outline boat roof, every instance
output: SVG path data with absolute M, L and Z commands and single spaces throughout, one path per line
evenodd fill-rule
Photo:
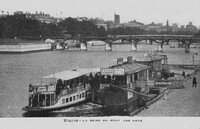
M 125 63 L 121 65 L 112 66 L 112 68 L 120 69 L 124 69 L 125 73 L 126 74 L 130 74 L 138 72 L 149 68 L 149 66 L 134 62 L 130 62 L 132 63 Z
M 87 75 L 87 74 L 100 72 L 100 68 L 88 68 L 86 69 L 77 69 L 65 71 L 60 72 L 48 75 L 49 76 L 42 77 L 43 79 L 52 78 L 66 80 L 68 80 L 79 77 L 83 75 Z
M 164 55 L 153 55 L 155 56 L 151 56 L 141 57 L 136 59 L 137 62 L 147 62 L 160 60 L 164 59 L 168 59 L 168 57 Z

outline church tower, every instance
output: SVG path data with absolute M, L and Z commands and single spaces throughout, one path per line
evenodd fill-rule
M 169 21 L 167 19 L 166 26 L 167 27 L 169 27 Z

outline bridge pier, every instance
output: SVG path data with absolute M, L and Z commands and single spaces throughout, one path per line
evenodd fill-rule
M 148 44 L 152 45 L 153 44 L 153 40 L 149 40 L 150 43 Z
M 121 39 L 121 43 L 124 43 L 126 41 L 123 39 Z
M 65 49 L 68 49 L 69 48 L 67 44 L 65 44 Z
M 169 42 L 171 41 L 167 40 L 166 43 L 166 45 L 169 45 Z
M 133 40 L 133 42 L 131 42 L 131 51 L 137 51 L 137 47 L 138 41 Z
M 83 51 L 87 51 L 87 43 L 80 43 L 80 50 Z
M 190 45 L 191 44 L 187 43 L 185 45 L 185 53 L 189 53 L 190 51 Z
M 151 43 L 150 40 L 144 40 L 146 41 L 146 45 L 152 45 L 152 41 Z
M 112 47 L 110 43 L 106 42 L 105 43 L 105 51 L 112 51 Z
M 157 51 L 159 52 L 163 52 L 163 43 L 159 43 L 161 44 L 157 44 Z

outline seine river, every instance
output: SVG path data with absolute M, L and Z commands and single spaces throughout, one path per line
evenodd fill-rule
M 130 45 L 113 45 L 113 52 L 105 52 L 103 46 L 90 47 L 88 51 L 80 51 L 77 49 L 54 51 L 47 51 L 30 53 L 20 54 L 0 54 L 0 117 L 22 117 L 24 112 L 20 109 L 24 106 L 28 105 L 28 87 L 29 83 L 37 81 L 42 77 L 49 74 L 62 71 L 67 70 L 74 68 L 86 68 L 105 67 L 116 63 L 116 58 L 121 57 L 133 56 L 133 59 L 137 57 L 142 56 L 149 51 L 153 51 L 157 49 L 157 45 L 146 45 L 142 44 L 138 46 L 138 52 L 131 52 Z M 164 44 L 164 51 L 160 54 L 167 54 L 169 58 L 169 63 L 183 63 L 192 64 L 192 56 L 194 52 L 198 52 L 198 55 L 195 55 L 195 64 L 200 62 L 200 48 L 191 48 L 191 52 L 187 55 L 184 51 L 184 48 L 171 48 Z M 59 116 L 60 113 L 56 114 L 55 112 L 54 116 Z

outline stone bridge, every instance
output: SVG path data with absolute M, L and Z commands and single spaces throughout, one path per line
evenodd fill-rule
M 83 50 L 87 50 L 87 43 L 88 41 L 97 40 L 104 41 L 105 43 L 105 50 L 108 51 L 112 51 L 112 45 L 119 44 L 130 44 L 131 50 L 132 51 L 137 51 L 137 44 L 139 44 L 141 40 L 142 41 L 146 41 L 147 44 L 152 44 L 153 42 L 157 43 L 157 51 L 162 52 L 163 52 L 163 45 L 166 44 L 164 43 L 169 44 L 170 41 L 176 41 L 181 44 L 185 47 L 185 52 L 188 53 L 190 52 L 190 46 L 192 43 L 196 43 L 200 44 L 200 37 L 196 37 L 192 35 L 110 35 L 106 37 L 71 37 L 64 39 L 64 41 L 69 40 L 75 39 L 79 41 L 80 43 L 80 49 Z M 120 43 L 116 43 L 114 42 L 118 40 L 122 40 L 121 41 Z

